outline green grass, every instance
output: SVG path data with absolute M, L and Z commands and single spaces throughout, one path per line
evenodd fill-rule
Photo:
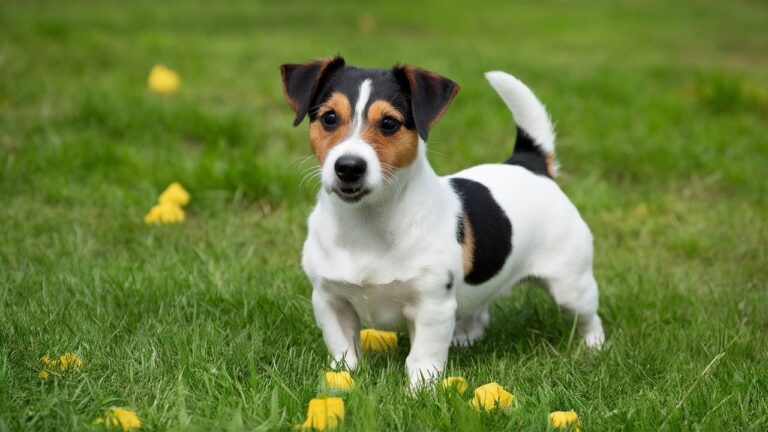
M 355 376 L 360 388 L 347 398 L 345 430 L 545 430 L 548 411 L 575 409 L 585 430 L 768 430 L 768 86 L 768 6 L 758 1 L 629 2 L 447 2 L 321 3 L 316 2 L 88 1 L 46 2 L 13 0 L 0 3 L 0 430 L 82 430 L 112 405 L 136 409 L 146 430 L 286 430 L 303 419 L 308 401 L 320 393 L 320 377 L 329 360 L 314 320 L 299 255 L 317 185 L 299 183 L 302 170 L 312 165 L 304 127 L 291 129 L 292 113 L 282 99 L 277 65 L 343 53 L 352 64 L 383 66 L 405 62 L 435 70 L 459 82 L 464 88 L 430 137 L 430 159 L 438 172 L 447 173 L 475 163 L 501 160 L 511 152 L 514 127 L 504 106 L 482 78 L 483 71 L 502 68 L 519 76 L 538 93 L 557 122 L 563 186 L 592 228 L 596 239 L 596 271 L 608 344 L 603 352 L 591 352 L 570 338 L 571 326 L 537 288 L 525 285 L 493 306 L 490 334 L 473 349 L 452 349 L 448 372 L 468 378 L 471 388 L 495 380 L 517 395 L 517 407 L 507 415 L 475 416 L 464 398 L 439 394 L 408 395 L 404 364 L 408 344 L 404 337 L 395 353 L 367 356 Z M 147 228 L 141 219 L 167 184 L 178 179 L 193 193 L 186 224 Z M 182 73 L 182 89 L 174 98 L 157 97 L 146 90 L 146 74 L 155 63 L 164 63 Z M 76 373 L 39 380 L 40 357 L 77 351 L 88 363 Z

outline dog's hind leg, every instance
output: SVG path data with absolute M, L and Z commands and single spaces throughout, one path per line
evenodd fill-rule
M 489 322 L 489 314 L 487 304 L 474 313 L 457 319 L 452 340 L 452 345 L 457 346 L 472 346 L 478 340 L 484 336 L 485 329 Z
M 567 317 L 576 319 L 580 335 L 588 346 L 598 348 L 603 345 L 605 338 L 601 320 L 597 313 L 598 305 L 598 286 L 590 269 L 577 277 L 545 278 L 543 282 L 547 290 L 557 304 L 563 311 Z

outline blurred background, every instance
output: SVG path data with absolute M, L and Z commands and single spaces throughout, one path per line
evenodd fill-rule
M 592 228 L 596 239 L 596 274 L 602 290 L 602 312 L 613 349 L 595 359 L 569 344 L 570 324 L 549 319 L 555 309 L 536 289 L 525 288 L 495 306 L 491 336 L 474 350 L 457 350 L 452 365 L 463 374 L 507 383 L 530 407 L 510 417 L 477 420 L 462 411 L 425 411 L 406 403 L 401 377 L 405 346 L 392 358 L 379 359 L 363 377 L 382 384 L 358 395 L 348 419 L 350 429 L 452 428 L 451 414 L 477 429 L 540 428 L 538 410 L 575 407 L 594 431 L 665 426 L 675 429 L 768 428 L 766 361 L 768 224 L 768 86 L 768 4 L 762 1 L 528 1 L 522 2 L 372 1 L 36 1 L 4 0 L 0 5 L 0 399 L 0 425 L 15 431 L 84 428 L 107 406 L 133 406 L 149 428 L 181 428 L 189 425 L 280 428 L 299 422 L 327 358 L 308 301 L 310 289 L 299 267 L 300 250 L 318 184 L 302 178 L 313 165 L 305 124 L 291 128 L 293 116 L 281 93 L 279 65 L 342 54 L 349 64 L 380 68 L 403 62 L 435 71 L 459 83 L 463 88 L 429 138 L 430 160 L 438 173 L 447 174 L 472 164 L 501 161 L 513 151 L 515 130 L 509 112 L 483 79 L 485 70 L 504 69 L 526 82 L 547 106 L 558 131 L 557 153 L 562 165 L 561 184 Z M 141 220 L 163 189 L 172 181 L 180 181 L 193 195 L 183 225 L 148 227 Z M 36 377 L 40 357 L 75 350 L 87 361 L 83 374 L 43 384 Z M 160 63 L 179 73 L 180 85 L 172 94 L 156 94 L 146 84 L 151 69 Z M 721 352 L 727 353 L 709 375 L 701 372 Z

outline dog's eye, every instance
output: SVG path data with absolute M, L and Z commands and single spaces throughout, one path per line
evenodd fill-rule
M 336 128 L 338 124 L 338 119 L 336 113 L 333 111 L 328 111 L 322 115 L 320 121 L 324 128 L 328 130 L 331 130 Z
M 399 121 L 389 116 L 385 116 L 382 120 L 380 124 L 380 129 L 383 134 L 388 135 L 392 134 L 398 131 L 401 125 Z

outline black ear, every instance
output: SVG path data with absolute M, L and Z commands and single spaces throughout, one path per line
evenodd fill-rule
M 394 66 L 393 72 L 400 85 L 409 93 L 414 121 L 419 135 L 426 141 L 429 131 L 438 121 L 445 112 L 459 90 L 460 86 L 454 82 L 437 74 L 419 68 L 407 66 Z
M 288 103 L 297 115 L 292 126 L 299 125 L 308 112 L 310 105 L 318 90 L 322 81 L 331 75 L 335 71 L 344 66 L 345 62 L 342 57 L 337 56 L 332 59 L 325 59 L 312 61 L 304 64 L 285 64 L 281 65 L 282 82 L 284 95 Z

